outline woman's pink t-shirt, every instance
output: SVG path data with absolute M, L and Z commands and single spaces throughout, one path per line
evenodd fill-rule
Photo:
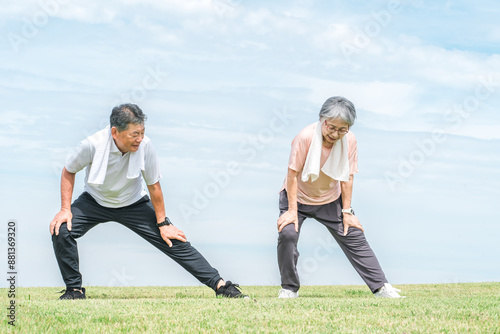
M 340 182 L 329 177 L 321 171 L 318 178 L 312 183 L 310 179 L 306 182 L 301 181 L 301 176 L 308 152 L 314 133 L 315 122 L 302 130 L 294 139 L 291 146 L 291 151 L 289 161 L 288 168 L 298 172 L 298 181 L 297 202 L 309 205 L 321 205 L 333 202 L 338 199 L 341 193 Z M 358 173 L 357 162 L 357 144 L 355 135 L 351 132 L 346 133 L 348 144 L 348 151 L 350 175 Z M 331 150 L 322 146 L 322 151 L 320 163 L 321 168 L 328 158 Z M 287 185 L 287 179 L 286 176 L 282 189 L 286 189 Z

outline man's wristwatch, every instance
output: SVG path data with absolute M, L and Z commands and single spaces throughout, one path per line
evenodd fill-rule
M 165 217 L 165 220 L 163 222 L 159 223 L 157 223 L 157 227 L 159 227 L 173 225 L 171 221 L 170 221 L 168 217 Z
M 352 207 L 348 209 L 342 209 L 342 213 L 346 213 L 349 214 L 354 215 L 354 210 L 352 208 Z

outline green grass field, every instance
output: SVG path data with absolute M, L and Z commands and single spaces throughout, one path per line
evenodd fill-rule
M 253 298 L 244 300 L 216 299 L 212 290 L 202 287 L 87 287 L 88 300 L 57 301 L 61 288 L 17 288 L 15 328 L 8 324 L 7 309 L 10 301 L 7 289 L 0 289 L 0 299 L 4 314 L 0 332 L 41 333 L 163 333 L 168 332 L 201 333 L 388 333 L 500 333 L 500 283 L 471 283 L 466 284 L 398 285 L 406 299 L 375 299 L 366 286 L 306 286 L 301 288 L 299 298 L 290 300 L 276 299 L 279 287 L 261 286 L 243 287 L 243 291 Z

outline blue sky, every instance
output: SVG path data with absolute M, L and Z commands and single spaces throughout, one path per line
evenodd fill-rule
M 355 178 L 353 205 L 365 228 L 366 235 L 390 281 L 395 284 L 500 281 L 497 204 L 500 193 L 500 71 L 498 5 L 492 1 L 370 1 L 246 1 L 242 0 L 162 1 L 30 0 L 2 5 L 0 12 L 0 95 L 2 102 L 0 144 L 2 152 L 0 221 L 18 220 L 19 285 L 26 286 L 62 286 L 47 227 L 60 206 L 59 179 L 63 163 L 83 138 L 106 126 L 111 108 L 121 102 L 138 103 L 148 116 L 146 129 L 160 156 L 167 213 L 224 277 L 245 285 L 263 284 L 280 285 L 276 257 L 276 228 L 278 192 L 285 176 L 291 140 L 302 128 L 316 121 L 321 104 L 330 96 L 343 95 L 355 103 L 359 118 L 352 129 L 358 140 L 360 173 Z M 195 285 L 199 282 L 147 243 L 117 223 L 107 223 L 91 231 L 78 242 L 85 285 Z M 321 224 L 306 219 L 299 243 L 301 284 L 363 284 Z M 78 175 L 74 198 L 83 190 L 83 173 Z M 6 228 L 0 234 L 5 250 Z

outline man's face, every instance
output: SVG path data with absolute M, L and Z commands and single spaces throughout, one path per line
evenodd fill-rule
M 326 147 L 331 147 L 335 142 L 343 137 L 347 133 L 349 129 L 349 125 L 343 121 L 339 119 L 333 120 L 327 120 L 322 123 L 322 127 L 323 143 Z
M 136 152 L 139 148 L 139 146 L 142 141 L 144 137 L 145 129 L 144 124 L 136 124 L 128 123 L 128 129 L 119 132 L 116 127 L 112 127 L 111 132 L 116 145 L 120 151 L 124 154 L 128 152 Z

